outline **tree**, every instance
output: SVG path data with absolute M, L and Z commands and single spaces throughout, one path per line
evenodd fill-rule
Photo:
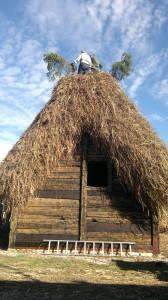
M 47 75 L 48 77 L 51 81 L 56 79 L 62 75 L 66 75 L 73 71 L 73 69 L 72 65 L 67 62 L 64 57 L 61 56 L 56 53 L 50 52 L 48 54 L 44 54 L 43 59 L 47 64 L 47 68 L 48 72 Z
M 127 53 L 123 53 L 122 58 L 121 56 L 121 61 L 119 61 L 113 64 L 112 66 L 111 73 L 113 77 L 120 81 L 124 79 L 125 77 L 129 76 L 132 71 L 132 57 L 131 55 Z
M 97 55 L 93 54 L 91 55 L 90 55 L 92 63 L 92 70 L 97 70 L 98 71 L 102 70 L 103 67 L 99 60 L 96 56 Z

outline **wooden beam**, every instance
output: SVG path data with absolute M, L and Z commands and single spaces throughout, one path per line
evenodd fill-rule
M 159 229 L 158 222 L 156 220 L 155 221 L 153 217 L 151 217 L 151 242 L 153 250 L 153 254 L 156 255 L 160 253 L 159 244 Z
M 10 228 L 9 239 L 9 243 L 8 248 L 15 248 L 16 233 L 18 220 L 18 208 L 13 208 L 10 219 Z
M 79 190 L 56 190 L 50 189 L 52 190 L 39 190 L 37 194 L 38 197 L 36 198 L 46 198 L 63 199 L 72 199 L 76 200 L 80 199 L 80 194 Z
M 81 150 L 81 185 L 80 210 L 80 240 L 86 240 L 86 222 L 87 204 L 87 163 L 86 159 L 87 155 L 87 137 L 85 134 L 82 141 Z

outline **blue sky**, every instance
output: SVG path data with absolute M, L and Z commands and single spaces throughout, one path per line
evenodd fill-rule
M 128 52 L 132 54 L 134 63 L 134 70 L 131 76 L 121 84 L 131 99 L 137 103 L 139 109 L 148 120 L 164 142 L 168 144 L 168 0 L 162 0 L 92 0 L 8 0 L 0 0 L 0 128 L 0 160 L 4 158 L 9 150 L 32 121 L 39 111 L 49 99 L 53 85 L 46 77 L 46 67 L 43 61 L 43 54 L 49 51 L 55 51 L 61 54 L 71 61 L 76 57 L 82 48 L 97 54 L 104 66 L 105 70 L 109 70 L 112 63 L 119 59 L 123 52 Z

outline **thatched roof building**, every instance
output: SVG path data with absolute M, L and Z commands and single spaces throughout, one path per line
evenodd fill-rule
M 85 75 L 73 75 L 62 78 L 54 89 L 52 95 L 51 99 L 38 115 L 34 121 L 9 153 L 6 158 L 1 164 L 0 174 L 3 185 L 1 189 L 1 199 L 7 211 L 12 211 L 13 207 L 23 207 L 27 203 L 29 199 L 34 197 L 34 193 L 44 185 L 45 178 L 54 171 L 60 160 L 66 159 L 70 159 L 76 155 L 76 149 L 82 140 L 83 136 L 87 136 L 94 141 L 97 151 L 102 150 L 112 163 L 121 185 L 124 190 L 128 192 L 133 202 L 138 202 L 144 211 L 149 211 L 156 221 L 159 214 L 168 206 L 168 152 L 166 147 L 156 134 L 147 121 L 128 98 L 123 91 L 116 80 L 111 75 L 104 73 L 93 73 Z

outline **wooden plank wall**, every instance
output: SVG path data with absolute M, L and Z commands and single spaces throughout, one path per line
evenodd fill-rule
M 118 180 L 115 176 L 112 163 L 108 165 L 108 173 L 109 175 L 107 188 L 100 188 L 84 186 L 82 194 L 80 189 L 81 179 L 81 163 L 79 155 L 72 161 L 61 161 L 59 167 L 48 177 L 43 189 L 40 190 L 37 198 L 29 202 L 27 207 L 23 209 L 18 221 L 15 247 L 37 246 L 44 239 L 79 239 L 86 236 L 86 240 L 123 241 L 132 241 L 137 243 L 135 250 L 142 251 L 152 251 L 151 240 L 151 221 L 149 217 L 144 215 L 139 206 L 132 200 L 125 196 L 121 188 Z M 97 161 L 108 160 L 101 149 L 96 150 L 89 140 L 87 147 L 86 160 Z M 80 213 L 82 216 L 81 197 L 83 194 L 86 195 L 86 219 L 81 222 Z M 81 224 L 86 224 L 86 230 L 82 231 Z M 87 177 L 87 165 L 84 169 Z
M 79 239 L 79 215 L 80 193 L 80 157 L 78 157 L 73 161 L 62 161 L 52 174 L 47 179 L 43 189 L 39 190 L 37 197 L 30 201 L 26 207 L 21 212 L 21 214 L 18 220 L 15 247 L 31 247 L 39 245 L 43 239 Z
M 90 240 L 129 241 L 132 241 L 137 243 L 135 250 L 140 251 L 152 251 L 151 242 L 151 230 L 150 221 L 149 217 L 144 217 L 144 215 L 139 209 L 131 206 L 128 200 L 121 196 L 112 194 L 109 197 L 105 190 L 98 188 L 92 188 L 88 188 L 87 225 L 87 239 Z
M 166 232 L 161 232 L 159 236 L 160 240 L 160 253 L 163 255 L 167 258 L 168 258 L 168 230 L 167 232 L 165 231 Z
M 124 191 L 123 191 L 118 177 L 115 173 L 113 163 L 108 161 L 108 157 L 105 156 L 105 150 L 103 149 L 96 150 L 92 141 L 88 140 L 87 159 L 89 160 L 100 161 L 107 160 L 108 186 L 105 188 L 91 187 L 87 187 L 87 207 L 86 236 L 88 240 L 131 241 L 136 242 L 135 251 L 152 251 L 151 238 L 151 218 L 144 214 L 141 208 L 138 204 L 128 197 L 126 197 Z

